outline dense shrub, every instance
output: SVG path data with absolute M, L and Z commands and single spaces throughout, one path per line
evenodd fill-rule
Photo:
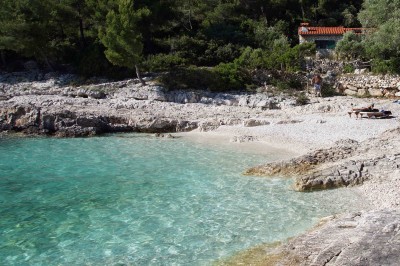
M 218 80 L 214 72 L 205 68 L 189 67 L 187 68 L 183 68 L 175 69 L 161 76 L 158 81 L 166 87 L 166 88 L 171 90 L 176 89 L 209 89 L 210 85 L 214 83 Z
M 206 49 L 204 53 L 199 56 L 199 60 L 200 64 L 208 66 L 214 66 L 220 63 L 227 63 L 232 61 L 239 56 L 242 48 L 239 46 L 231 43 L 225 44 L 221 42 L 212 41 L 208 43 L 208 44 Z
M 201 36 L 197 37 L 197 38 L 185 35 L 184 35 L 177 38 L 170 40 L 171 52 L 175 53 L 178 57 L 183 58 L 189 62 L 193 65 L 200 65 L 199 55 L 204 54 L 207 47 L 207 42 L 202 39 Z
M 251 79 L 249 73 L 245 69 L 241 68 L 238 64 L 232 63 L 222 63 L 215 67 L 213 71 L 218 79 L 215 84 L 212 84 L 211 89 L 214 90 L 236 90 L 243 89 L 246 85 L 251 83 Z
M 303 89 L 303 85 L 300 80 L 293 76 L 288 75 L 290 76 L 278 76 L 273 79 L 271 83 L 275 86 L 281 91 L 285 92 L 294 91 L 299 91 Z
M 358 35 L 351 31 L 344 33 L 342 40 L 338 41 L 337 45 L 335 49 L 336 54 L 341 58 L 346 59 L 355 59 L 363 57 L 365 54 L 364 44 L 360 35 Z
M 79 74 L 80 74 L 86 77 L 95 76 L 104 76 L 113 67 L 108 61 L 104 55 L 104 47 L 99 44 L 93 44 L 82 51 L 77 61 L 77 67 Z
M 152 55 L 148 56 L 143 65 L 146 70 L 157 72 L 158 71 L 165 71 L 178 67 L 184 66 L 187 62 L 185 59 L 175 54 L 158 54 L 156 55 Z
M 329 84 L 325 83 L 323 83 L 322 86 L 321 91 L 322 97 L 329 97 L 341 95 L 335 90 L 335 88 Z
M 279 90 L 283 91 L 287 91 L 291 90 L 291 89 L 288 83 L 284 81 L 277 81 L 276 86 Z
M 246 84 L 251 86 L 251 81 L 247 73 L 232 63 L 223 63 L 212 69 L 210 68 L 204 68 L 192 67 L 175 69 L 161 76 L 158 81 L 168 89 L 206 89 L 212 91 L 221 91 L 238 90 L 246 88 Z
M 246 47 L 241 54 L 237 59 L 235 59 L 233 63 L 238 67 L 240 67 L 248 69 L 253 69 L 264 68 L 265 64 L 265 54 L 262 49 L 253 49 L 249 47 Z
M 400 73 L 400 58 L 392 58 L 388 60 L 377 59 L 373 60 L 371 66 L 373 72 L 376 73 L 384 73 L 382 74 L 391 73 Z

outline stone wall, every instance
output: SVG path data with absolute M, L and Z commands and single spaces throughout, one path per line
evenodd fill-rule
M 381 75 L 363 74 L 359 75 L 353 74 L 344 74 L 337 78 L 337 83 L 336 88 L 338 92 L 346 95 L 364 97 L 370 96 L 373 97 L 400 97 L 400 76 L 396 75 Z

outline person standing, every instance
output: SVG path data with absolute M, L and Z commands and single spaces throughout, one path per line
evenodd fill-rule
M 320 73 L 315 73 L 311 81 L 314 86 L 315 92 L 315 96 L 317 96 L 322 97 L 321 92 L 322 81 L 322 77 L 318 74 Z

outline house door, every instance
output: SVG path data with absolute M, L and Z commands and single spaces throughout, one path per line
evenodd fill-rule
M 319 49 L 335 49 L 336 43 L 335 41 L 331 40 L 317 40 L 315 41 L 316 45 L 316 48 Z

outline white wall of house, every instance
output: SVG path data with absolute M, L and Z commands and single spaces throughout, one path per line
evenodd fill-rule
M 299 40 L 300 44 L 307 42 L 323 41 L 334 41 L 336 42 L 342 39 L 344 37 L 341 35 L 299 35 Z

